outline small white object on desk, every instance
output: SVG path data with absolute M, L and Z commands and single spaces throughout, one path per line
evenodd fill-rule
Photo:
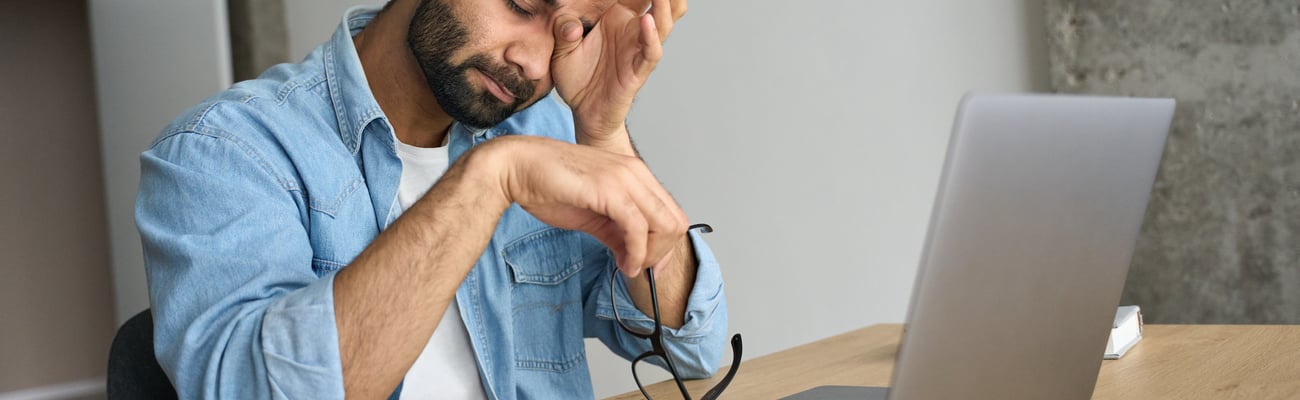
M 1117 359 L 1121 357 L 1142 339 L 1142 319 L 1139 306 L 1120 306 L 1117 310 L 1112 329 L 1105 351 L 1104 359 Z

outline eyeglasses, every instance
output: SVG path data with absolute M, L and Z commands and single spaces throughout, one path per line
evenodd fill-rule
M 632 370 L 633 376 L 641 393 L 649 400 L 650 398 L 639 376 L 638 369 L 642 362 L 648 362 L 666 367 L 681 393 L 683 399 L 692 400 L 672 360 L 663 343 L 663 330 L 660 314 L 653 269 L 647 268 L 644 274 L 649 283 L 651 297 L 653 308 L 653 329 L 648 333 L 641 329 L 630 327 L 619 314 L 617 302 L 617 297 L 614 292 L 615 284 L 614 280 L 620 275 L 616 269 L 611 275 L 610 287 L 615 319 L 624 331 L 636 337 L 651 340 L 651 350 L 640 355 L 632 361 Z M 726 375 L 714 387 L 704 394 L 702 400 L 715 400 L 729 384 L 737 372 L 741 358 L 742 348 L 741 334 L 734 334 L 730 340 L 733 353 L 732 363 Z M 688 230 L 700 229 L 701 233 L 709 233 L 713 231 L 710 225 L 704 224 L 694 224 Z

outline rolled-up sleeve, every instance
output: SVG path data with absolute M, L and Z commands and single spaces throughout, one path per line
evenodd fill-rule
M 674 365 L 683 378 L 693 379 L 710 377 L 719 369 L 723 353 L 727 350 L 727 311 L 720 268 L 714 254 L 697 231 L 690 231 L 690 235 L 698 264 L 694 284 L 690 293 L 683 326 L 676 329 L 664 327 L 665 347 L 673 359 Z M 593 282 L 594 291 L 588 294 L 585 307 L 589 314 L 586 325 L 587 336 L 598 338 L 617 354 L 630 360 L 652 348 L 649 341 L 629 334 L 621 329 L 614 319 L 609 274 L 617 273 L 611 256 L 606 258 L 604 266 L 596 269 L 599 275 Z M 632 327 L 651 330 L 654 320 L 637 309 L 622 279 L 614 279 L 619 315 Z
M 222 135 L 183 132 L 160 138 L 141 157 L 141 180 L 136 207 L 136 221 L 141 235 L 155 323 L 155 353 L 181 398 L 344 398 L 333 304 L 333 273 L 318 273 L 312 269 L 312 250 L 304 223 L 307 216 L 300 191 L 246 144 Z

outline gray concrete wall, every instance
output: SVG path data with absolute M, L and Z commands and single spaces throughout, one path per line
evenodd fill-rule
M 1124 293 L 1123 303 L 1140 304 L 1149 323 L 1300 323 L 1300 153 L 1300 2 L 1244 0 L 1217 1 L 1145 0 L 1048 0 L 1046 6 L 1052 86 L 1057 92 L 1172 97 L 1180 103 Z

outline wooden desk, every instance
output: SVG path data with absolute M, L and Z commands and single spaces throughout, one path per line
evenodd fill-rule
M 1144 339 L 1121 359 L 1103 361 L 1093 399 L 1300 399 L 1300 326 L 1218 325 L 1147 325 L 1144 332 Z M 737 399 L 775 399 L 823 385 L 888 386 L 901 331 L 901 324 L 886 324 L 868 327 L 744 362 L 722 398 Z M 658 400 L 680 398 L 672 381 L 656 383 L 647 389 Z M 707 391 L 726 371 L 725 367 L 712 379 L 687 382 L 687 387 L 695 398 Z M 629 392 L 612 399 L 640 399 L 640 392 Z

